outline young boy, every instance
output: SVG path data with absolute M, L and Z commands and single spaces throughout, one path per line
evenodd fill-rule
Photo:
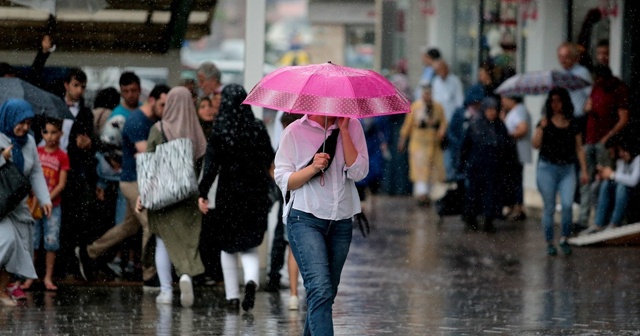
M 46 251 L 46 273 L 44 279 L 44 284 L 47 290 L 53 291 L 57 290 L 57 286 L 53 282 L 52 278 L 56 255 L 56 251 L 60 248 L 59 240 L 61 220 L 61 193 L 65 187 L 70 166 L 68 155 L 60 148 L 60 140 L 63 134 L 62 129 L 62 120 L 54 119 L 48 119 L 45 124 L 42 134 L 44 141 L 44 145 L 38 148 L 38 152 L 45 178 L 47 182 L 53 207 L 50 218 L 44 217 L 36 221 L 33 232 L 34 244 L 34 252 L 40 248 L 40 242 L 44 240 L 44 248 Z M 25 289 L 30 287 L 33 280 L 27 280 L 23 286 Z M 34 260 L 37 254 L 34 253 Z

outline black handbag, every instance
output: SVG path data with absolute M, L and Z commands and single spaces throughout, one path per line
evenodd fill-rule
M 25 198 L 29 193 L 31 189 L 31 185 L 29 179 L 20 172 L 16 165 L 7 160 L 4 165 L 0 166 L 0 219 L 4 218 L 18 206 Z

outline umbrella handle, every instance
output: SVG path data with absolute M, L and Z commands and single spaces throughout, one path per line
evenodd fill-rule
M 325 153 L 325 146 L 326 140 L 327 128 L 328 118 L 329 117 L 325 116 L 324 134 L 324 136 L 322 152 Z

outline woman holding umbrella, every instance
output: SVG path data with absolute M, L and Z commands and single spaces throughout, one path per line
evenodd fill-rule
M 284 195 L 289 194 L 283 215 L 287 228 L 290 245 L 301 272 L 306 290 L 308 310 L 303 335 L 333 335 L 332 306 L 336 296 L 341 274 L 350 246 L 352 235 L 352 217 L 361 211 L 355 182 L 363 179 L 369 173 L 368 154 L 363 130 L 361 124 L 348 118 L 327 117 L 320 115 L 308 115 L 294 122 L 283 131 L 281 142 L 275 160 L 275 178 Z M 326 132 L 332 133 L 324 146 Z
M 0 108 L 0 166 L 6 165 L 10 161 L 29 179 L 33 190 L 46 215 L 50 215 L 52 207 L 48 189 L 38 155 L 34 138 L 28 134 L 34 114 L 29 103 L 21 99 L 8 99 Z M 0 306 L 15 306 L 16 302 L 5 292 L 10 277 L 10 273 L 27 278 L 36 279 L 37 275 L 32 260 L 32 233 L 33 219 L 25 198 L 20 204 L 3 218 L 0 218 Z

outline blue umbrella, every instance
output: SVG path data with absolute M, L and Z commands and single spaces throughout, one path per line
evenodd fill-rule
M 69 109 L 61 98 L 51 93 L 41 89 L 19 78 L 0 78 L 0 105 L 10 98 L 20 98 L 25 100 L 30 103 L 36 115 L 41 114 L 45 116 L 60 119 L 72 119 L 74 118 Z

